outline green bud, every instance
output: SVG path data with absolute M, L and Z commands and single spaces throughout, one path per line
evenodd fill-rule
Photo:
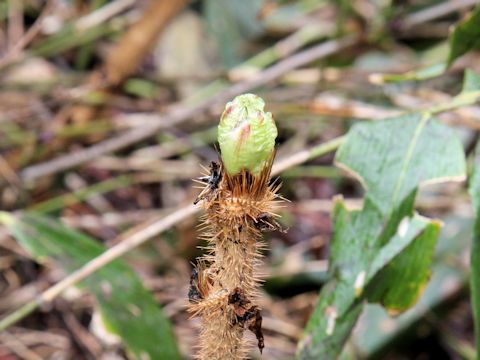
M 259 174 L 263 169 L 274 150 L 277 133 L 277 129 L 271 113 L 264 111 L 265 102 L 259 96 L 252 94 L 244 94 L 236 97 L 232 102 L 227 103 L 226 107 L 222 115 L 218 129 L 218 139 L 220 147 L 222 160 L 227 172 L 231 175 L 235 175 L 244 169 L 255 175 Z

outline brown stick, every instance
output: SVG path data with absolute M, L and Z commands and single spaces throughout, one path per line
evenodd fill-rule
M 137 69 L 145 55 L 152 47 L 155 43 L 159 35 L 174 16 L 187 5 L 188 0 L 177 0 L 173 1 L 169 0 L 151 0 L 149 6 L 145 11 L 141 19 L 130 28 L 111 52 L 106 60 L 105 69 L 109 85 L 116 86 L 120 84 L 127 77 L 133 74 Z
M 126 31 L 112 51 L 109 53 L 102 70 L 93 72 L 88 80 L 88 85 L 93 88 L 99 89 L 107 99 L 112 89 L 120 85 L 126 78 L 134 73 L 140 65 L 143 59 L 153 46 L 160 35 L 171 19 L 182 9 L 187 5 L 188 0 L 151 0 L 149 5 L 143 13 L 141 18 Z M 95 118 L 100 108 L 97 106 L 81 104 L 75 105 L 69 109 L 70 115 L 74 123 L 85 123 Z

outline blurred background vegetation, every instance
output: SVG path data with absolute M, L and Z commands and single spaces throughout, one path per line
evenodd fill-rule
M 326 277 L 332 197 L 341 193 L 349 205 L 359 207 L 363 191 L 359 183 L 332 165 L 336 141 L 357 121 L 374 121 L 406 111 L 429 108 L 449 101 L 460 91 L 465 68 L 480 73 L 480 53 L 466 51 L 479 46 L 480 15 L 477 25 L 466 29 L 471 36 L 449 44 L 449 30 L 472 12 L 477 1 L 395 0 L 174 0 L 6 0 L 0 1 L 0 205 L 4 223 L 16 226 L 0 227 L 0 313 L 3 318 L 33 299 L 37 300 L 0 332 L 0 359 L 158 359 L 191 358 L 198 328 L 185 311 L 192 261 L 202 253 L 197 235 L 198 216 L 191 205 L 198 192 L 190 180 L 200 175 L 201 167 L 216 159 L 216 125 L 226 102 L 241 92 L 255 92 L 264 98 L 279 127 L 277 160 L 282 161 L 282 195 L 290 201 L 283 207 L 281 222 L 289 231 L 269 233 L 264 269 L 266 279 L 262 299 L 265 339 L 264 359 L 291 359 Z M 445 222 L 434 261 L 432 278 L 416 307 L 393 319 L 378 305 L 368 305 L 347 344 L 346 357 L 398 359 L 475 359 L 473 324 L 469 301 L 468 260 L 473 214 L 464 183 L 450 183 L 423 188 L 417 199 L 418 212 Z M 480 107 L 474 105 L 441 114 L 441 121 L 452 126 L 470 156 L 478 139 Z M 127 241 L 129 246 L 98 266 L 101 270 L 71 283 L 80 285 L 37 296 L 104 251 Z M 333 146 L 311 152 L 324 142 Z M 9 216 L 25 210 L 15 221 Z

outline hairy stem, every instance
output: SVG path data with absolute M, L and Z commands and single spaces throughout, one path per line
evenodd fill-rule
M 218 359 L 222 358 L 237 359 L 244 357 L 245 346 L 242 342 L 244 327 L 237 324 L 236 315 L 234 309 L 229 303 L 229 295 L 237 288 L 243 288 L 247 298 L 253 300 L 256 282 L 253 276 L 253 270 L 257 253 L 256 242 L 257 235 L 248 230 L 241 230 L 240 232 L 231 234 L 224 232 L 215 240 L 214 253 L 215 260 L 208 270 L 215 279 L 212 294 L 206 301 L 213 301 L 215 305 L 206 310 L 203 316 L 203 321 L 200 339 L 200 346 L 199 359 Z
M 261 319 L 260 310 L 256 304 L 257 290 L 260 278 L 257 267 L 261 256 L 260 252 L 264 245 L 261 241 L 261 231 L 276 228 L 275 213 L 277 187 L 269 186 L 272 155 L 265 168 L 259 175 L 253 175 L 244 169 L 237 175 L 229 175 L 220 165 L 212 164 L 212 169 L 219 167 L 220 180 L 217 186 L 207 185 L 206 191 L 202 192 L 202 204 L 206 212 L 204 221 L 205 227 L 204 236 L 209 244 L 209 252 L 200 262 L 192 282 L 190 292 L 191 312 L 201 317 L 202 323 L 200 333 L 198 359 L 244 359 L 249 348 L 243 338 L 245 329 L 251 330 L 256 336 L 260 352 L 263 348 L 263 336 L 261 330 Z

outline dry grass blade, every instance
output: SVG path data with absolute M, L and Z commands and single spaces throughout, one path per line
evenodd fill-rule
M 20 58 L 22 58 L 22 50 L 37 36 L 41 29 L 42 24 L 47 16 L 49 15 L 54 6 L 54 1 L 51 0 L 47 3 L 42 12 L 35 22 L 11 48 L 8 52 L 0 61 L 0 70 L 5 67 L 11 64 Z

